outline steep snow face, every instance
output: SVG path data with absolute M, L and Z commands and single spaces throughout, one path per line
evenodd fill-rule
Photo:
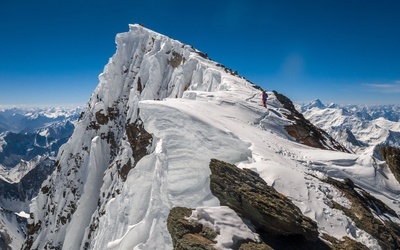
M 167 229 L 166 221 L 170 209 L 175 206 L 198 207 L 210 214 L 210 218 L 219 218 L 224 209 L 209 189 L 209 159 L 215 158 L 254 170 L 271 185 L 294 201 L 304 214 L 317 221 L 320 230 L 338 238 L 348 236 L 374 248 L 378 247 L 375 239 L 355 226 L 344 214 L 332 208 L 329 202 L 332 198 L 339 203 L 348 206 L 348 201 L 333 187 L 321 180 L 328 175 L 338 178 L 351 177 L 357 178 L 357 184 L 383 198 L 388 205 L 399 213 L 399 204 L 394 202 L 400 191 L 399 183 L 391 182 L 392 175 L 388 173 L 376 173 L 370 159 L 360 159 L 355 155 L 312 148 L 296 143 L 282 127 L 291 123 L 283 114 L 288 112 L 273 94 L 269 93 L 268 110 L 262 106 L 260 91 L 247 81 L 238 77 L 230 70 L 207 59 L 205 55 L 191 47 L 136 25 L 131 25 L 129 32 L 116 35 L 117 52 L 110 60 L 99 78 L 100 82 L 93 94 L 69 142 L 60 149 L 57 168 L 50 178 L 44 182 L 40 193 L 31 206 L 33 232 L 26 241 L 25 248 L 102 249 L 172 249 L 172 241 Z M 232 216 L 227 218 L 233 225 L 238 217 Z M 221 239 L 220 244 L 230 239 Z

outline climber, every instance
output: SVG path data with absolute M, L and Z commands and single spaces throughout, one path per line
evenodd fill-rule
M 266 91 L 264 90 L 262 93 L 262 97 L 263 105 L 266 109 L 267 107 L 267 101 L 268 95 Z

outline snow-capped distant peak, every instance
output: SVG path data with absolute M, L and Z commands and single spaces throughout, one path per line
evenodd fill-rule
M 323 109 L 327 108 L 326 107 L 319 99 L 316 99 L 314 100 L 309 103 L 302 106 L 302 111 L 303 111 L 314 108 Z
M 331 103 L 325 107 L 329 108 L 339 108 L 339 105 L 335 103 Z

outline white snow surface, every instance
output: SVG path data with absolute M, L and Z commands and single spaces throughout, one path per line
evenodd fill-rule
M 260 242 L 259 235 L 254 233 L 254 227 L 249 221 L 245 221 L 237 215 L 235 211 L 230 208 L 226 206 L 221 206 L 219 207 L 199 207 L 192 211 L 192 215 L 186 219 L 190 221 L 198 222 L 212 229 L 219 234 L 218 235 L 215 240 L 217 242 L 214 246 L 218 249 L 231 249 L 237 241 L 242 240 L 249 239 L 256 242 Z
M 273 94 L 269 91 L 268 110 L 262 106 L 261 92 L 244 79 L 237 77 L 215 63 L 199 55 L 195 49 L 137 25 L 131 25 L 130 31 L 116 36 L 117 50 L 99 77 L 100 82 L 92 96 L 69 142 L 61 148 L 58 158 L 60 166 L 42 186 L 51 187 L 49 192 L 41 192 L 31 205 L 34 221 L 45 226 L 35 235 L 32 247 L 42 249 L 47 245 L 60 246 L 64 249 L 83 249 L 86 245 L 91 249 L 172 249 L 172 241 L 166 226 L 166 222 L 170 209 L 175 206 L 189 207 L 219 221 L 221 212 L 229 214 L 228 222 L 242 228 L 232 211 L 222 210 L 217 198 L 212 195 L 209 187 L 210 159 L 215 158 L 256 171 L 269 184 L 292 200 L 304 214 L 317 222 L 320 232 L 325 232 L 339 239 L 346 235 L 373 249 L 379 249 L 378 242 L 365 232 L 357 228 L 352 221 L 341 212 L 331 208 L 331 199 L 345 206 L 351 205 L 338 190 L 321 180 L 328 176 L 341 179 L 347 177 L 380 199 L 400 215 L 400 186 L 391 173 L 385 169 L 376 171 L 373 158 L 365 156 L 312 148 L 296 143 L 282 127 L 290 123 L 283 115 L 286 111 Z M 147 132 L 153 135 L 153 143 L 147 147 L 148 154 L 139 161 L 135 159 L 125 128 L 126 123 L 134 123 L 139 118 Z M 97 127 L 93 126 L 97 114 L 109 115 L 117 111 L 118 116 Z M 124 181 L 119 174 L 120 167 L 130 162 L 136 164 Z M 223 233 L 218 240 L 219 248 L 229 248 L 227 233 Z M 256 235 L 246 230 L 241 237 L 256 239 Z M 228 233 L 238 234 L 232 227 L 226 227 Z M 114 138 L 116 147 L 108 142 L 110 137 Z
M 3 146 L 4 148 L 7 144 L 7 143 L 4 139 L 4 138 L 7 134 L 7 132 L 2 132 L 4 133 L 0 133 L 0 152 L 4 151 L 3 150 Z

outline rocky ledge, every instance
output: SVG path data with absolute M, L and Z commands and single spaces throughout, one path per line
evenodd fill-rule
M 315 126 L 309 121 L 299 112 L 296 109 L 294 105 L 290 99 L 283 95 L 275 91 L 272 91 L 278 100 L 283 106 L 286 109 L 290 112 L 290 114 L 286 114 L 286 118 L 294 122 L 290 125 L 285 126 L 285 130 L 287 131 L 289 135 L 295 138 L 297 142 L 313 147 L 323 149 L 336 150 L 344 152 L 349 152 L 346 148 L 336 141 L 328 134 L 323 130 Z
M 317 244 L 319 240 L 317 226 L 315 222 L 301 213 L 300 209 L 293 204 L 289 199 L 282 194 L 278 193 L 274 188 L 270 186 L 256 173 L 248 169 L 241 169 L 231 164 L 214 159 L 210 161 L 210 168 L 212 173 L 210 177 L 210 187 L 212 192 L 220 201 L 221 205 L 228 206 L 241 216 L 251 221 L 264 241 L 273 248 L 278 248 L 289 241 L 297 245 Z
M 345 178 L 343 182 L 331 178 L 327 178 L 326 182 L 338 188 L 351 203 L 351 207 L 347 208 L 339 204 L 332 200 L 333 208 L 343 211 L 347 216 L 353 220 L 357 227 L 365 231 L 374 237 L 379 243 L 382 249 L 400 249 L 400 227 L 397 223 L 393 222 L 391 218 L 400 219 L 396 212 L 390 208 L 381 201 L 353 183 L 350 179 Z

